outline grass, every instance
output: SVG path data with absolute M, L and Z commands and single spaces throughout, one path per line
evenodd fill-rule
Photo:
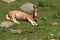
M 43 7 L 39 7 L 38 16 L 36 17 L 36 21 L 38 25 L 38 26 L 33 27 L 29 22 L 23 21 L 19 21 L 21 24 L 20 25 L 16 24 L 12 26 L 9 28 L 1 28 L 0 26 L 0 40 L 50 40 L 55 39 L 56 40 L 60 40 L 60 0 L 23 0 L 25 1 L 21 0 L 16 0 L 18 1 L 8 4 L 0 1 L 0 23 L 5 20 L 5 15 L 11 10 L 20 10 L 19 7 L 19 6 L 28 1 L 29 2 L 34 3 L 32 4 L 38 5 L 39 2 L 42 2 L 43 3 Z M 11 29 L 10 28 L 14 29 L 18 29 L 18 28 L 22 30 L 24 31 L 20 34 L 15 33 L 11 33 L 5 30 Z M 51 22 L 58 22 L 59 24 L 55 26 L 53 26 L 52 27 Z M 53 16 L 56 15 L 58 16 Z

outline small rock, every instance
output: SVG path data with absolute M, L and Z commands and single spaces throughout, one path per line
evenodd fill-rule
M 60 35 L 60 32 L 57 33 Z
M 57 40 L 53 38 L 54 39 L 49 39 L 52 40 Z
M 10 3 L 15 1 L 17 0 L 2 0 L 3 2 Z
M 22 6 L 19 7 L 20 9 L 27 12 L 31 12 L 33 9 L 33 5 L 35 5 L 29 2 L 25 2 Z
M 49 34 L 52 36 L 54 36 L 54 34 Z
M 12 26 L 14 24 L 12 22 L 8 21 L 3 21 L 0 25 L 2 27 L 7 27 L 5 28 Z
M 54 26 L 58 25 L 58 22 L 52 22 L 51 25 Z
M 19 29 L 10 29 L 10 32 L 15 33 L 21 33 L 23 31 Z

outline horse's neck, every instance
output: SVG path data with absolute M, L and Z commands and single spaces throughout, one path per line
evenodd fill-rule
M 30 14 L 29 14 L 34 20 L 35 17 L 35 13 L 33 12 Z

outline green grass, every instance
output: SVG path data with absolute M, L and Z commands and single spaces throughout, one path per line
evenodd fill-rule
M 60 30 L 60 0 L 16 0 L 18 1 L 8 4 L 0 1 L 0 23 L 5 20 L 5 15 L 11 10 L 20 10 L 19 7 L 19 6 L 28 1 L 29 2 L 34 3 L 32 4 L 38 5 L 38 2 L 41 2 L 45 5 L 43 7 L 39 7 L 38 16 L 36 17 L 36 21 L 38 25 L 38 26 L 33 27 L 29 22 L 23 21 L 18 21 L 22 24 L 17 25 L 19 24 L 16 24 L 12 26 L 9 28 L 1 28 L 0 26 L 0 40 L 48 40 L 53 39 L 60 40 L 60 33 L 59 35 Z M 14 29 L 18 29 L 18 28 L 24 31 L 20 34 L 15 33 L 17 34 L 14 33 L 11 33 L 5 30 L 11 29 L 10 28 Z M 50 23 L 54 21 L 59 23 L 57 26 L 51 26 Z M 53 18 L 54 15 L 58 15 L 54 17 Z M 58 18 L 58 16 L 59 16 L 59 17 Z

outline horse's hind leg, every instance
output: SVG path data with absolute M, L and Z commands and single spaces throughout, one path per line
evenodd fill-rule
M 19 22 L 17 22 L 16 18 L 12 17 L 11 20 L 12 21 L 15 23 L 19 24 Z

